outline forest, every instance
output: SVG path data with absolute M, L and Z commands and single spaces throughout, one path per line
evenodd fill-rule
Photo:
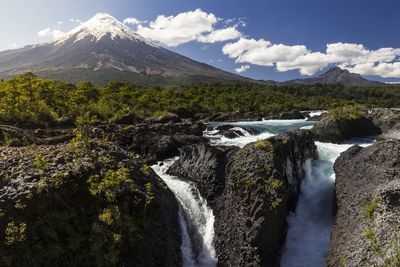
M 154 86 L 142 87 L 130 82 L 114 82 L 102 87 L 86 82 L 74 84 L 39 78 L 32 73 L 28 72 L 14 78 L 0 81 L 0 123 L 47 127 L 65 121 L 73 122 L 79 117 L 87 114 L 99 121 L 113 121 L 124 115 L 130 114 L 142 118 L 161 115 L 178 108 L 185 108 L 205 115 L 209 115 L 219 112 L 240 112 L 288 110 L 330 109 L 348 105 L 361 104 L 367 107 L 400 107 L 400 86 L 396 85 L 369 87 L 347 86 L 340 84 L 284 85 L 269 85 L 253 83 L 226 84 L 220 83 L 200 83 L 187 86 L 176 86 L 158 87 Z

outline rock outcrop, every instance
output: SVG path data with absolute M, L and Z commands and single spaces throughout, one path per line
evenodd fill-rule
M 168 174 L 183 177 L 195 183 L 201 194 L 207 201 L 210 206 L 214 207 L 218 198 L 222 195 L 226 184 L 225 175 L 226 164 L 233 153 L 235 153 L 239 148 L 235 147 L 217 146 L 212 146 L 206 143 L 199 144 L 183 147 L 180 151 L 180 159 L 175 162 L 168 170 Z
M 84 150 L 85 144 L 76 143 L 68 145 L 44 146 L 30 146 L 18 148 L 1 147 L 0 156 L 0 266 L 180 266 L 182 257 L 180 251 L 181 239 L 178 218 L 178 204 L 173 194 L 164 183 L 139 157 L 111 144 L 92 144 Z
M 354 146 L 342 154 L 335 163 L 336 183 L 335 187 L 337 211 L 327 263 L 328 267 L 345 266 L 349 267 L 368 266 L 400 266 L 400 248 L 399 244 L 400 220 L 400 140 L 388 140 L 378 142 L 366 148 Z
M 373 123 L 372 119 L 367 117 L 367 115 L 362 113 L 353 115 L 346 114 L 345 116 L 333 114 L 328 114 L 321 119 L 312 129 L 312 132 L 316 135 L 316 139 L 323 142 L 341 143 L 347 139 L 351 138 L 371 136 L 381 134 L 381 129 Z
M 399 122 L 396 124 L 388 130 L 384 132 L 379 136 L 378 136 L 377 140 L 395 139 L 400 139 L 400 122 Z
M 94 137 L 104 139 L 111 139 L 123 147 L 134 151 L 142 156 L 146 162 L 150 164 L 179 155 L 179 148 L 187 145 L 208 142 L 208 140 L 202 136 L 203 132 L 205 129 L 205 125 L 199 122 L 160 123 L 145 122 L 127 126 L 123 126 L 114 124 L 106 124 L 98 125 L 91 129 L 89 134 Z
M 317 157 L 316 147 L 311 132 L 299 130 L 294 132 L 284 134 L 268 139 L 249 144 L 242 149 L 232 148 L 213 147 L 206 145 L 194 145 L 186 147 L 181 150 L 181 158 L 169 169 L 170 173 L 195 182 L 202 195 L 211 201 L 215 218 L 215 246 L 220 266 L 278 266 L 280 250 L 286 236 L 287 227 L 286 218 L 290 210 L 294 209 L 296 204 L 302 179 L 304 175 L 303 164 L 309 158 L 313 159 Z
M 372 111 L 368 114 L 368 118 L 370 118 L 376 126 L 380 128 L 380 130 L 384 133 L 388 132 L 391 129 L 397 124 L 400 123 L 400 111 L 396 111 L 391 109 L 376 109 Z
M 224 124 L 225 125 L 221 125 L 215 128 L 215 130 L 218 130 L 218 134 L 230 139 L 233 139 L 239 137 L 244 136 L 247 134 L 255 135 L 260 133 L 257 130 L 249 127 L 239 126 Z

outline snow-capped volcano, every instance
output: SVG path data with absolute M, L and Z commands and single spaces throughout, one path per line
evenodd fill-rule
M 144 84 L 186 83 L 198 81 L 248 81 L 248 79 L 232 74 L 193 60 L 168 50 L 148 39 L 136 33 L 128 27 L 110 15 L 103 13 L 99 13 L 89 20 L 51 42 L 39 45 L 29 46 L 19 49 L 0 52 L 0 77 L 9 77 L 28 70 L 45 77 L 54 78 L 74 82 L 85 80 L 103 84 L 113 81 L 134 81 Z
M 55 44 L 61 44 L 71 39 L 72 39 L 76 42 L 88 38 L 92 41 L 98 41 L 104 38 L 110 38 L 113 40 L 117 39 L 121 39 L 147 43 L 147 44 L 155 47 L 159 47 L 158 45 L 148 39 L 141 36 L 132 31 L 130 28 L 110 15 L 105 13 L 97 13 L 94 17 L 67 33 L 61 36 L 54 41 Z

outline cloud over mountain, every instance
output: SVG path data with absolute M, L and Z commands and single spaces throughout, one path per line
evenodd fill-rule
M 263 66 L 274 66 L 276 70 L 282 72 L 292 70 L 299 70 L 302 75 L 312 75 L 321 70 L 331 65 L 337 65 L 350 71 L 364 75 L 377 75 L 383 77 L 400 77 L 400 62 L 397 62 L 400 52 L 400 48 L 382 48 L 375 50 L 369 50 L 361 44 L 349 43 L 342 43 L 342 42 L 327 44 L 325 52 L 313 52 L 304 45 L 294 45 L 274 44 L 269 41 L 262 39 L 257 40 L 242 38 L 237 41 L 226 44 L 223 48 L 223 53 L 231 58 L 235 58 L 237 63 L 248 63 Z
M 199 9 L 195 9 L 197 10 L 180 13 L 174 16 L 168 16 L 160 15 L 155 20 L 150 22 L 148 26 L 138 25 L 137 33 L 148 38 L 172 47 L 192 41 L 198 41 L 204 43 L 213 43 L 236 39 L 240 37 L 241 33 L 237 30 L 236 26 L 231 26 L 219 29 L 215 27 L 219 20 L 213 13 L 207 13 Z

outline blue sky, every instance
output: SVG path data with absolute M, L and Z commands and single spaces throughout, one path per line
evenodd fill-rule
M 65 32 L 79 25 L 77 20 L 86 21 L 99 12 L 108 13 L 122 21 L 127 18 L 135 18 L 142 22 L 140 27 L 148 29 L 148 35 L 155 31 L 148 25 L 160 15 L 171 16 L 171 24 L 178 14 L 213 16 L 220 19 L 211 25 L 213 31 L 234 27 L 240 34 L 241 38 L 206 43 L 195 40 L 172 45 L 167 43 L 162 44 L 170 49 L 192 58 L 232 72 L 240 68 L 245 71 L 239 74 L 257 79 L 287 80 L 317 74 L 333 65 L 339 65 L 374 79 L 390 81 L 400 81 L 400 63 L 396 64 L 400 55 L 400 36 L 397 31 L 400 25 L 400 1 L 390 0 L 381 1 L 373 0 L 338 0 L 334 1 L 316 0 L 246 0 L 129 0 L 41 0 L 31 1 L 13 0 L 2 2 L 2 14 L 0 18 L 1 50 L 50 41 L 52 36 L 38 36 L 38 32 L 48 28 Z M 212 31 L 204 31 L 202 35 L 212 34 Z M 331 46 L 328 53 L 326 44 L 336 44 Z M 138 25 L 128 25 L 135 29 Z M 178 34 L 174 28 L 173 34 Z

